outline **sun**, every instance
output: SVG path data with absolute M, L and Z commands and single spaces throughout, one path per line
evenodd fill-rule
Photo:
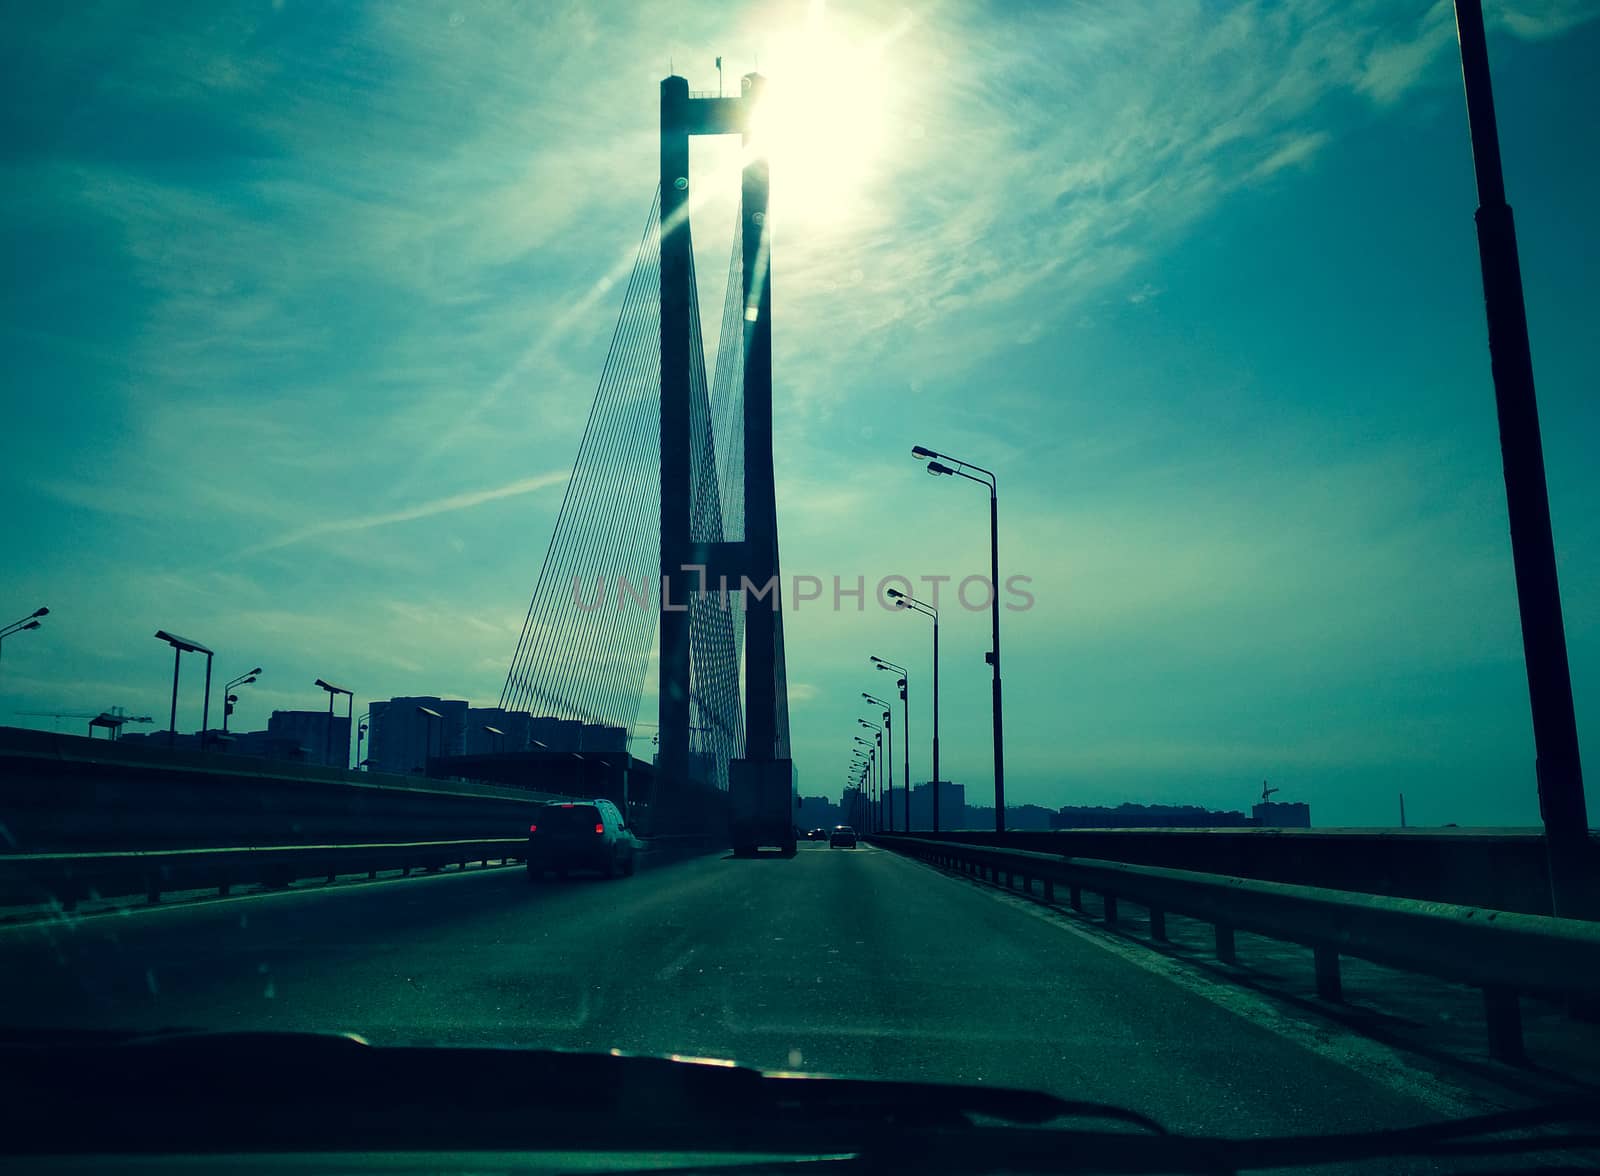
M 828 18 L 822 5 L 813 5 L 805 26 L 764 50 L 760 72 L 767 77 L 761 105 L 754 119 L 748 152 L 769 156 L 772 172 L 771 204 L 777 223 L 813 227 L 839 224 L 861 212 L 873 180 L 882 176 L 891 141 L 888 125 L 892 87 L 885 51 L 890 39 L 852 40 Z

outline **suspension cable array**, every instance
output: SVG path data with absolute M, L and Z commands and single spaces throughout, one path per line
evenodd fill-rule
M 659 190 L 647 220 L 585 430 L 500 698 L 502 708 L 631 729 L 636 725 L 657 628 L 659 600 L 660 321 Z M 735 232 L 712 387 L 708 387 L 697 287 L 691 271 L 691 539 L 697 543 L 714 544 L 743 537 L 742 393 L 744 340 L 739 233 Z M 692 749 L 705 782 L 726 787 L 727 761 L 743 753 L 744 732 L 739 698 L 742 613 L 735 603 L 725 607 L 709 583 L 710 593 L 689 600 Z

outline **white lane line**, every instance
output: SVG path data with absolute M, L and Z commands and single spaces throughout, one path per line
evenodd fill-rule
M 665 966 L 657 971 L 656 976 L 657 981 L 668 981 L 681 974 L 695 954 L 696 947 L 691 946 Z

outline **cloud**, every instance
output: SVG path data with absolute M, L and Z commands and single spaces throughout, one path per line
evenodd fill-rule
M 452 495 L 393 511 L 322 522 L 294 530 L 269 541 L 245 549 L 237 554 L 244 557 L 279 549 L 311 539 L 329 535 L 350 533 L 472 508 L 487 502 L 530 493 L 566 483 L 567 471 L 553 471 L 497 487 Z

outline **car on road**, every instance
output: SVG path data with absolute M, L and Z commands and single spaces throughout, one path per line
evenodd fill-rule
M 852 849 L 857 848 L 858 840 L 856 831 L 848 825 L 837 825 L 829 835 L 829 842 L 830 848 L 848 847 Z
M 829 840 L 829 832 L 823 828 L 817 828 L 810 831 L 807 835 L 807 840 L 819 842 Z
M 609 800 L 600 799 L 595 801 L 554 803 L 543 806 L 529 826 L 526 860 L 529 882 L 538 881 L 547 871 L 564 878 L 571 870 L 596 870 L 604 877 L 614 878 L 634 874 L 637 854 L 643 845 L 629 827 L 619 807 Z

